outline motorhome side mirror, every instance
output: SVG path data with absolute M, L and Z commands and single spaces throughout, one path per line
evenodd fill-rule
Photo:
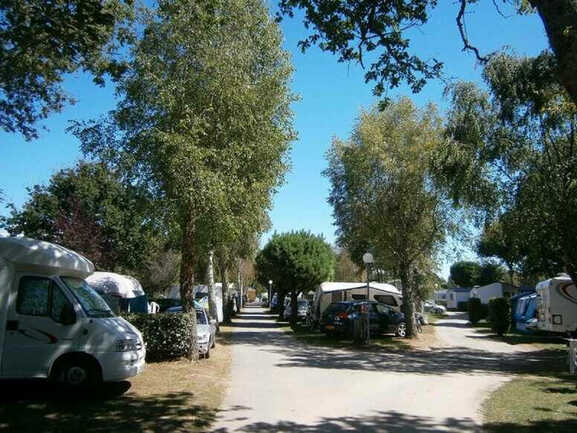
M 210 320 L 210 324 L 215 325 L 216 325 L 217 322 L 216 319 L 212 318 Z
M 60 322 L 64 325 L 71 325 L 75 323 L 76 321 L 76 314 L 72 305 L 70 304 L 65 304 L 61 312 L 60 317 Z

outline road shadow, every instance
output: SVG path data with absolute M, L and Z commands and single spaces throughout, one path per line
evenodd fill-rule
M 316 336 L 312 344 L 305 338 L 295 337 L 278 329 L 280 325 L 275 322 L 274 317 L 266 321 L 255 321 L 245 320 L 233 323 L 234 330 L 227 339 L 228 344 L 261 346 L 261 350 L 270 351 L 283 355 L 277 366 L 362 371 L 376 371 L 432 375 L 462 373 L 471 374 L 517 374 L 526 373 L 546 375 L 566 371 L 566 354 L 563 350 L 545 349 L 528 352 L 524 351 L 509 353 L 494 352 L 466 347 L 437 347 L 432 350 L 411 349 L 408 345 L 399 344 L 360 348 L 356 346 L 337 343 L 327 338 L 327 344 L 323 345 L 318 340 L 324 337 L 320 334 Z M 384 339 L 394 339 L 394 337 L 378 337 Z
M 253 422 L 237 429 L 225 427 L 211 431 L 215 433 L 231 433 L 235 432 L 256 433 L 269 433 L 273 432 L 294 433 L 348 433 L 352 432 L 371 433 L 461 433 L 465 432 L 486 433 L 574 433 L 577 429 L 577 420 L 566 420 L 528 421 L 522 424 L 510 423 L 492 423 L 486 424 L 481 427 L 477 425 L 469 418 L 447 418 L 443 420 L 434 419 L 430 417 L 410 415 L 392 411 L 381 411 L 374 415 L 362 416 L 326 417 L 314 424 L 307 424 L 289 421 L 280 421 L 276 423 L 258 422 Z
M 470 432 L 497 433 L 568 433 L 577 431 L 577 420 L 528 422 L 523 424 L 505 423 L 496 423 L 484 425 L 482 429 L 469 418 L 448 418 L 441 421 L 430 417 L 410 415 L 392 411 L 380 411 L 373 415 L 363 416 L 326 417 L 313 424 L 306 424 L 297 422 L 281 421 L 276 423 L 254 422 L 237 429 L 229 428 L 220 428 L 212 431 L 215 433 L 230 433 L 234 432 L 257 433 L 283 432 L 314 433 L 348 433 L 352 432 L 373 433 L 444 433 L 451 432 L 455 433 Z
M 42 381 L 29 381 L 0 381 L 0 432 L 52 432 L 56 433 L 127 432 L 133 433 L 148 432 L 157 432 L 164 433 L 184 431 L 204 431 L 216 418 L 216 410 L 190 404 L 192 394 L 184 392 L 145 396 L 135 396 L 128 392 L 130 386 L 129 382 L 112 383 L 91 391 L 74 391 Z

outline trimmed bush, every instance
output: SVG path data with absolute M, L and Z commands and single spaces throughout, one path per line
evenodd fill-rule
M 186 356 L 190 351 L 192 340 L 192 318 L 190 314 L 171 313 L 151 314 L 133 314 L 124 314 L 123 317 L 137 328 L 142 334 L 146 347 L 146 360 L 150 362 L 173 360 Z
M 508 300 L 504 298 L 497 298 L 489 300 L 489 320 L 491 324 L 492 329 L 497 335 L 502 336 L 509 330 L 511 318 L 510 319 L 511 314 Z
M 482 318 L 482 304 L 479 298 L 471 298 L 468 303 L 468 313 L 470 322 L 474 325 L 478 323 Z
M 468 311 L 468 301 L 464 301 L 462 302 L 458 302 L 457 305 L 457 311 Z

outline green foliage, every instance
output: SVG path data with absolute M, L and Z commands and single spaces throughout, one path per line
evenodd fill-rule
M 469 261 L 461 261 L 453 264 L 450 268 L 450 279 L 459 287 L 472 287 L 477 284 L 480 274 L 481 267 L 478 263 Z
M 471 298 L 468 302 L 468 309 L 469 321 L 474 325 L 478 323 L 483 317 L 483 306 L 479 298 Z
M 288 165 L 287 153 L 294 135 L 290 105 L 295 99 L 289 90 L 292 68 L 288 54 L 282 48 L 282 35 L 261 0 L 218 0 L 203 2 L 188 0 L 161 0 L 155 15 L 146 19 L 143 38 L 135 48 L 129 75 L 121 81 L 119 89 L 121 99 L 117 108 L 106 122 L 74 125 L 73 131 L 82 141 L 84 150 L 105 159 L 168 198 L 175 208 L 181 235 L 181 292 L 184 308 L 190 307 L 195 269 L 200 254 L 219 247 L 229 251 L 248 243 L 267 226 L 266 211 L 270 208 L 272 194 L 282 181 Z
M 134 313 L 124 315 L 124 318 L 138 329 L 142 333 L 143 339 L 146 345 L 146 362 L 156 362 L 174 360 L 187 356 L 190 350 L 193 337 L 193 321 L 192 314 L 177 314 L 171 313 L 149 314 L 139 314 Z
M 509 301 L 505 298 L 495 298 L 490 300 L 489 299 L 488 314 L 488 319 L 491 324 L 491 328 L 497 335 L 502 336 L 508 331 L 511 323 L 511 311 Z
M 282 14 L 292 16 L 295 9 L 305 9 L 305 27 L 314 29 L 311 35 L 298 43 L 303 52 L 316 43 L 323 50 L 339 55 L 339 62 L 357 61 L 364 66 L 365 56 L 370 56 L 373 51 L 385 51 L 371 65 L 365 76 L 365 81 L 376 81 L 375 94 L 380 95 L 385 91 L 385 86 L 398 87 L 402 82 L 406 82 L 414 92 L 419 92 L 428 79 L 439 77 L 442 65 L 437 59 L 424 60 L 409 53 L 410 41 L 401 29 L 422 25 L 428 21 L 429 7 L 436 5 L 436 0 L 419 0 L 407 1 L 385 0 L 361 3 L 349 1 L 339 2 L 328 0 L 281 0 L 278 18 L 282 20 Z
M 505 275 L 505 271 L 502 266 L 498 264 L 490 262 L 486 262 L 481 265 L 480 269 L 479 278 L 477 281 L 477 285 L 482 286 L 490 284 L 496 282 L 500 282 L 504 279 Z
M 35 122 L 47 117 L 51 112 L 60 111 L 65 104 L 74 101 L 60 86 L 65 75 L 80 70 L 92 72 L 95 83 L 103 85 L 106 73 L 115 79 L 119 78 L 126 68 L 125 62 L 117 56 L 118 46 L 130 41 L 129 26 L 133 17 L 133 0 L 1 0 L 0 5 L 0 14 L 2 18 L 0 25 L 0 102 L 0 128 L 9 132 L 19 132 L 28 140 L 38 137 Z
M 268 279 L 273 280 L 275 287 L 279 288 L 286 293 L 291 292 L 299 293 L 312 290 L 322 282 L 333 279 L 335 256 L 329 244 L 325 242 L 324 238 L 305 231 L 297 231 L 283 234 L 274 234 L 257 256 L 256 263 L 259 280 L 264 286 L 268 286 Z
M 374 253 L 378 266 L 402 282 L 405 300 L 404 307 L 413 309 L 413 300 L 418 290 L 420 277 L 432 269 L 437 252 L 444 242 L 446 233 L 452 228 L 452 212 L 442 194 L 430 181 L 430 156 L 444 144 L 441 119 L 432 105 L 420 110 L 408 99 L 401 99 L 381 111 L 375 108 L 361 113 L 350 140 L 346 141 L 335 139 L 328 154 L 329 166 L 324 173 L 332 183 L 329 202 L 333 207 L 336 222 L 339 245 L 348 249 L 355 255 L 362 255 L 359 246 L 363 245 Z M 411 310 L 404 313 L 408 317 L 414 317 Z
M 281 0 L 277 19 L 281 20 L 285 14 L 292 17 L 297 9 L 304 10 L 304 23 L 309 32 L 307 37 L 298 43 L 303 52 L 315 43 L 321 49 L 338 55 L 339 62 L 356 61 L 364 67 L 368 57 L 371 62 L 365 75 L 365 82 L 375 81 L 374 94 L 381 95 L 387 87 L 393 88 L 405 81 L 415 93 L 420 91 L 427 80 L 441 76 L 442 64 L 435 59 L 426 59 L 411 52 L 410 32 L 428 22 L 437 5 L 438 0 L 369 0 L 360 2 L 355 0 Z M 577 20 L 577 3 L 573 0 L 550 1 L 546 0 L 513 0 L 513 6 L 520 15 L 537 11 L 545 26 L 555 57 L 547 73 L 563 84 L 573 101 L 577 103 L 577 35 L 575 27 Z M 474 53 L 478 61 L 485 64 L 492 56 L 483 56 L 475 46 L 475 42 L 468 39 L 466 21 L 477 0 L 460 0 L 455 10 L 456 26 L 460 33 L 464 50 Z M 494 16 L 503 15 L 501 5 L 494 1 L 496 11 Z
M 577 227 L 571 223 L 577 216 L 577 163 L 577 136 L 574 132 L 577 122 L 577 109 L 561 85 L 550 73 L 554 61 L 550 54 L 543 54 L 536 58 L 516 58 L 505 54 L 494 57 L 483 72 L 490 93 L 485 93 L 469 83 L 460 83 L 451 89 L 452 105 L 448 118 L 447 133 L 452 139 L 439 155 L 437 161 L 439 183 L 448 185 L 455 202 L 476 209 L 485 221 L 485 233 L 479 246 L 482 255 L 499 257 L 512 269 L 520 270 L 526 275 L 551 272 L 565 267 L 572 276 L 577 276 L 577 253 L 572 245 L 577 237 Z
M 5 228 L 13 235 L 23 233 L 27 236 L 58 243 L 84 254 L 95 263 L 98 269 L 113 271 L 139 271 L 144 269 L 145 263 L 156 248 L 156 244 L 160 242 L 160 217 L 156 218 L 151 198 L 139 188 L 125 184 L 118 172 L 108 169 L 104 164 L 80 162 L 73 168 L 62 170 L 53 175 L 47 185 L 37 185 L 28 190 L 30 198 L 19 211 L 12 205 L 12 212 L 5 222 Z
M 345 249 L 341 249 L 336 256 L 334 275 L 335 281 L 350 282 L 360 281 L 362 271 L 362 267 L 357 266 L 351 259 L 349 252 Z

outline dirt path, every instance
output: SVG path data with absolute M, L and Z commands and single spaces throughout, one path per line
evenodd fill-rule
M 484 338 L 465 326 L 464 317 L 453 316 L 436 324 L 441 345 L 433 350 L 423 350 L 391 352 L 383 351 L 366 353 L 350 350 L 306 346 L 279 329 L 274 320 L 261 309 L 248 309 L 234 321 L 232 356 L 231 384 L 218 421 L 211 431 L 222 433 L 233 432 L 443 432 L 479 432 L 481 402 L 488 393 L 510 378 L 511 374 L 532 359 L 527 347 L 511 346 Z

